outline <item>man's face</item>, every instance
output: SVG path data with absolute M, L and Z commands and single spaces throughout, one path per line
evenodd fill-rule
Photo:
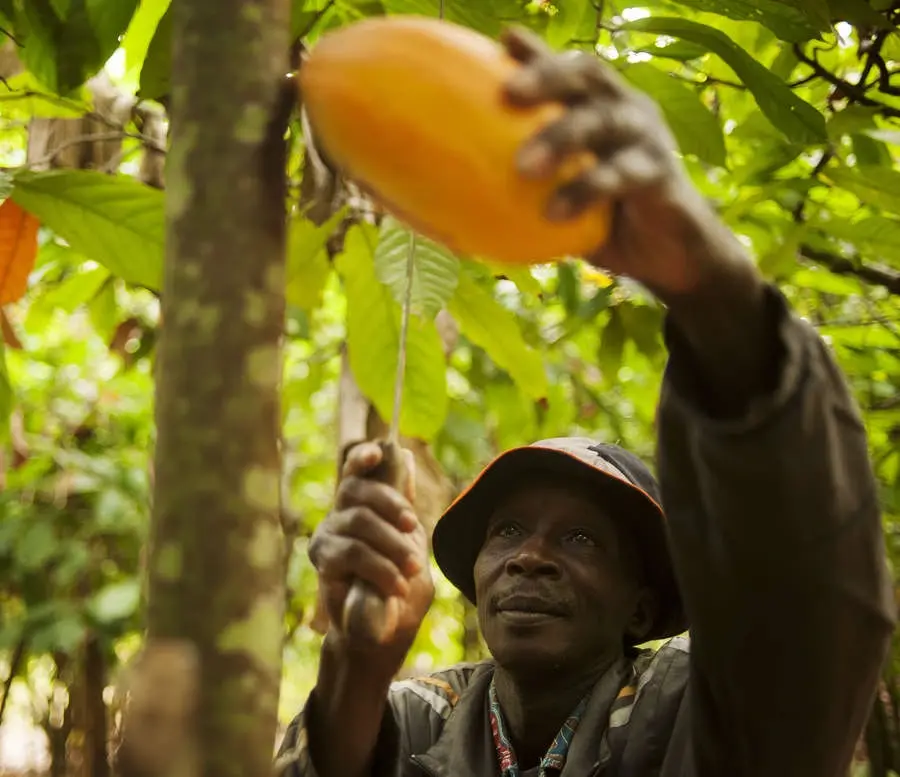
M 479 620 L 482 632 L 494 658 L 507 669 L 576 666 L 610 657 L 610 653 L 621 649 L 624 634 L 633 623 L 641 596 L 632 572 L 631 560 L 610 517 L 590 493 L 554 479 L 532 479 L 500 503 L 491 518 L 474 570 Z

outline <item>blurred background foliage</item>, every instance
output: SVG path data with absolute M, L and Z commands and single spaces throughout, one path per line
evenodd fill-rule
M 154 344 L 160 327 L 158 297 L 163 257 L 170 19 L 169 0 L 0 0 L 0 634 L 0 769 L 104 775 L 106 748 L 115 741 L 118 706 L 113 688 L 117 670 L 141 643 L 142 557 L 152 477 Z M 885 533 L 892 563 L 897 559 L 900 485 L 900 71 L 900 3 L 889 0 L 611 1 L 443 0 L 447 18 L 495 36 L 508 22 L 528 25 L 556 47 L 592 50 L 659 102 L 680 144 L 690 174 L 760 266 L 831 345 L 863 410 L 882 494 Z M 411 333 L 403 430 L 419 459 L 421 512 L 429 523 L 484 462 L 502 449 L 546 436 L 581 434 L 620 443 L 650 460 L 654 450 L 654 411 L 665 355 L 660 332 L 662 309 L 628 279 L 611 279 L 572 260 L 528 270 L 487 267 L 420 240 L 415 317 Z M 292 537 L 281 717 L 285 724 L 302 703 L 314 680 L 322 625 L 305 542 L 331 503 L 340 446 L 354 436 L 375 434 L 389 406 L 397 343 L 397 264 L 407 244 L 403 227 L 379 216 L 352 188 L 326 179 L 309 158 L 299 113 L 290 129 L 290 227 L 284 379 L 285 525 Z M 407 672 L 421 671 L 484 654 L 470 607 L 439 577 L 437 599 L 410 657 Z M 439 0 L 292 0 L 292 32 L 297 43 L 311 47 L 322 33 L 365 16 L 388 13 L 438 14 Z M 899 653 L 895 651 L 859 753 L 858 773 L 878 777 L 900 771 Z

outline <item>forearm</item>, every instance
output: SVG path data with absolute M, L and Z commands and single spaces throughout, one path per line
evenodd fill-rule
M 697 726 L 713 722 L 730 737 L 699 755 L 707 774 L 740 765 L 735 774 L 768 773 L 777 767 L 793 775 L 833 775 L 844 766 L 865 718 L 892 632 L 894 612 L 881 529 L 875 480 L 869 463 L 865 430 L 844 379 L 815 331 L 792 316 L 778 296 L 768 289 L 764 294 L 762 325 L 769 328 L 781 358 L 775 360 L 771 390 L 758 392 L 744 411 L 725 419 L 713 417 L 693 387 L 694 348 L 677 324 L 669 333 L 672 352 L 660 410 L 659 470 L 679 579 L 691 622 L 696 677 L 707 692 L 696 704 Z
M 311 760 L 319 777 L 374 777 L 373 765 L 385 715 L 388 707 L 387 699 L 393 673 L 393 662 L 382 662 L 363 655 L 351 655 L 329 634 L 323 644 L 318 680 L 311 700 L 307 722 Z
M 668 306 L 670 325 L 677 329 L 690 349 L 692 377 L 692 392 L 701 397 L 706 411 L 714 417 L 726 417 L 740 414 L 755 397 L 769 393 L 773 389 L 783 351 L 766 310 L 765 282 L 737 239 L 705 203 L 697 202 L 693 207 L 684 211 L 681 229 L 683 250 L 694 264 L 697 273 L 693 287 L 688 291 L 675 294 L 660 293 L 661 300 Z

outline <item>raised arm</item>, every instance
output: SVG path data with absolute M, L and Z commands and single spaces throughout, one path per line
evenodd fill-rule
M 556 217 L 565 218 L 599 196 L 614 199 L 616 210 L 611 240 L 589 259 L 599 267 L 639 279 L 669 307 L 666 336 L 671 351 L 659 414 L 659 468 L 676 566 L 692 628 L 691 686 L 678 731 L 691 744 L 665 770 L 666 777 L 730 777 L 785 774 L 794 777 L 843 777 L 869 710 L 895 621 L 876 492 L 862 423 L 840 372 L 815 331 L 791 314 L 782 296 L 763 281 L 737 241 L 693 187 L 674 155 L 674 144 L 656 107 L 589 55 L 555 57 L 534 37 L 517 30 L 507 38 L 507 48 L 527 66 L 510 86 L 510 97 L 524 104 L 559 98 L 573 107 L 522 152 L 522 171 L 543 176 L 569 150 L 590 149 L 600 160 L 595 170 L 562 192 L 551 208 Z

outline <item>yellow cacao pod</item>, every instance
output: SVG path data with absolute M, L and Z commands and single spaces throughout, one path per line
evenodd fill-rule
M 556 102 L 523 108 L 509 104 L 502 93 L 504 85 L 520 66 L 497 42 L 467 28 L 443 20 L 414 16 L 375 17 L 351 24 L 323 36 L 303 63 L 298 78 L 302 99 L 318 145 L 327 157 L 381 206 L 421 234 L 442 243 L 459 255 L 517 264 L 536 264 L 589 253 L 601 246 L 609 234 L 610 204 L 602 201 L 576 217 L 560 223 L 547 219 L 544 213 L 553 191 L 597 161 L 587 152 L 570 155 L 553 175 L 541 180 L 527 180 L 516 171 L 516 155 L 523 142 L 563 114 L 564 107 Z

